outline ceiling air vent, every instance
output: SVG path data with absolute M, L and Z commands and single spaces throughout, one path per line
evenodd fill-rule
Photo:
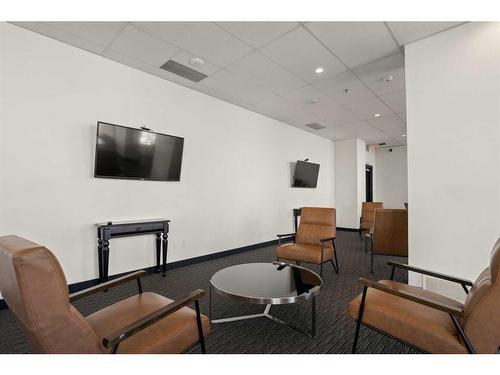
M 312 129 L 316 130 L 320 130 L 326 128 L 326 127 L 318 123 L 311 123 L 304 125 Z
M 195 82 L 199 82 L 208 76 L 206 75 L 174 61 L 173 60 L 169 60 L 164 64 L 160 68 L 167 71 Z

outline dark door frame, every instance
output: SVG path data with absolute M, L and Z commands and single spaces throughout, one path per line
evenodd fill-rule
M 366 163 L 365 168 L 365 176 L 366 196 L 366 202 L 373 202 L 373 166 Z

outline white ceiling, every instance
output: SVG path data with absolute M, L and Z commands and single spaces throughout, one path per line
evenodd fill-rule
M 406 144 L 406 111 L 403 45 L 461 24 L 456 22 L 144 22 L 14 22 L 19 26 L 103 56 L 138 69 L 284 122 L 288 124 L 333 140 L 338 140 L 356 137 L 365 140 L 368 144 L 385 142 L 389 145 Z M 196 83 L 161 69 L 161 65 L 170 59 L 204 73 L 208 77 Z M 192 57 L 200 57 L 206 62 L 201 68 L 189 64 Z M 304 125 L 315 122 L 323 125 L 326 129 L 314 130 Z M 325 69 L 321 75 L 314 72 L 317 66 Z M 388 82 L 383 79 L 389 76 L 394 77 Z

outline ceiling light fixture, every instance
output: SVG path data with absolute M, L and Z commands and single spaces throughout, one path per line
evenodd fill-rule
M 373 116 L 377 118 L 381 116 L 380 113 L 377 113 L 373 114 Z
M 319 101 L 321 100 L 318 98 L 314 98 L 310 101 L 312 105 L 313 104 L 320 102 Z
M 194 66 L 200 67 L 204 65 L 204 60 L 198 57 L 192 57 L 194 58 L 190 59 L 190 64 Z
M 402 137 L 406 137 L 406 134 L 402 134 Z
M 324 72 L 324 68 L 322 67 L 318 67 L 315 69 L 315 73 L 318 74 L 320 74 Z

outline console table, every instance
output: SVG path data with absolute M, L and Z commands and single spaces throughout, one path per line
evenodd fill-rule
M 160 272 L 160 255 L 162 252 L 162 276 L 166 276 L 166 267 L 168 239 L 169 224 L 170 220 L 164 219 L 152 219 L 151 220 L 112 222 L 96 223 L 98 243 L 98 254 L 99 282 L 103 282 L 108 280 L 109 261 L 109 240 L 114 238 L 135 236 L 139 235 L 156 234 L 156 272 Z

